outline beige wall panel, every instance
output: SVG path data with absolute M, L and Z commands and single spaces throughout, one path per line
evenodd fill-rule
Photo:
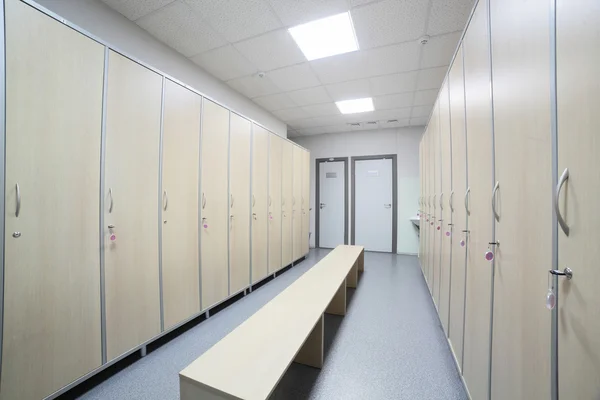
M 310 218 L 310 152 L 303 150 L 302 183 L 301 213 L 302 215 L 302 255 L 308 254 L 309 250 L 309 240 Z
M 230 283 L 229 290 L 230 294 L 234 294 L 250 285 L 250 214 L 251 142 L 252 129 L 251 122 L 235 113 L 231 113 L 230 140 L 230 167 L 229 176 L 230 184 L 229 211 L 230 215 L 229 224 L 229 253 Z
M 293 177 L 293 146 L 290 142 L 283 140 L 282 143 L 282 225 L 282 267 L 289 265 L 292 261 L 292 205 L 293 187 L 292 183 Z
M 302 257 L 303 254 L 302 249 L 302 208 L 301 210 L 302 184 L 303 156 L 303 151 L 300 147 L 293 145 L 293 183 L 292 206 L 292 235 L 293 259 L 294 261 Z
M 542 305 L 548 290 L 548 270 L 552 263 L 552 170 L 550 86 L 550 16 L 547 2 L 524 2 L 520 0 L 491 0 L 491 8 L 493 89 L 494 103 L 496 179 L 500 185 L 497 198 L 500 218 L 496 226 L 496 240 L 501 243 L 496 253 L 494 285 L 492 376 L 491 390 L 493 399 L 550 399 L 550 313 Z
M 228 270 L 228 225 L 229 215 L 228 186 L 229 110 L 209 100 L 204 99 L 202 122 L 201 147 L 201 223 L 201 283 L 202 309 L 206 309 L 228 297 L 229 293 Z
M 6 185 L 3 365 L 0 399 L 38 399 L 44 397 L 99 366 L 101 362 L 99 233 L 98 226 L 102 98 L 104 48 L 72 30 L 16 0 L 8 0 L 6 6 Z M 16 187 L 18 183 L 21 196 L 21 210 L 16 218 Z M 21 232 L 21 237 L 13 238 L 13 232 Z
M 269 133 L 263 128 L 257 125 L 253 125 L 253 131 L 252 148 L 253 152 L 252 161 L 252 269 L 252 282 L 254 283 L 266 277 L 268 273 L 268 183 L 269 176 L 268 174 L 269 148 Z
M 269 134 L 269 198 L 268 202 L 269 206 L 269 219 L 268 223 L 269 247 L 268 273 L 272 273 L 278 270 L 282 267 L 282 228 L 282 168 L 282 144 L 283 140 L 277 135 L 273 134 Z

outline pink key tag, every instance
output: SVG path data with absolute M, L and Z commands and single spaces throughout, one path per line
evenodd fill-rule
M 430 224 L 432 227 L 434 224 L 434 223 L 432 220 Z
M 116 235 L 115 234 L 111 234 L 110 236 L 110 240 L 113 241 L 117 240 L 116 239 Z
M 488 249 L 488 250 L 485 254 L 485 259 L 488 261 L 492 261 L 494 258 L 494 253 Z
M 546 308 L 547 306 L 548 310 L 552 310 L 555 308 L 556 302 L 556 296 L 553 290 L 551 289 L 549 289 L 549 290 L 546 297 Z
M 465 247 L 466 242 L 465 241 L 464 239 L 461 239 L 460 244 L 461 247 Z
M 451 235 L 451 232 L 450 231 L 446 231 L 445 235 L 448 237 L 452 236 Z
M 270 214 L 269 219 L 272 220 L 273 218 L 272 214 L 271 216 Z
M 438 231 L 441 230 L 441 226 L 438 225 L 437 228 Z
M 208 228 L 208 224 L 206 223 L 203 224 L 204 229 L 207 229 Z

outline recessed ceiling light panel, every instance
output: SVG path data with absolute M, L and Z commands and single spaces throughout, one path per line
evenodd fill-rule
M 321 19 L 310 22 L 290 28 L 289 32 L 309 61 L 340 54 L 355 51 L 359 49 L 350 13 L 344 13 Z
M 374 109 L 372 98 L 365 98 L 350 100 L 340 101 L 336 102 L 336 105 L 342 114 L 349 114 L 365 112 L 373 111 Z

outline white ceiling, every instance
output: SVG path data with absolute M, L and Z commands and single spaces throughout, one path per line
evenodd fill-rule
M 286 122 L 289 137 L 353 130 L 425 125 L 473 4 L 475 0 L 101 0 L 111 7 L 230 86 Z M 289 34 L 286 28 L 350 10 L 361 50 L 308 62 Z M 343 116 L 333 102 L 361 97 L 373 97 L 376 111 Z M 421 45 L 418 39 L 425 35 L 432 36 L 426 45 Z M 258 71 L 267 73 L 262 79 L 258 75 Z

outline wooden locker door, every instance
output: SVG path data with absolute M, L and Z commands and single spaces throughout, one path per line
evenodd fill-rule
M 422 204 L 424 180 L 423 175 L 423 140 L 421 139 L 419 146 L 419 183 L 420 183 L 418 204 L 419 214 L 419 227 L 423 227 L 423 209 Z M 422 251 L 423 241 L 423 236 L 419 231 L 419 251 L 418 255 L 421 268 L 423 268 L 423 255 Z
M 251 163 L 251 147 L 252 125 L 250 121 L 234 113 L 231 113 L 230 129 L 229 184 L 229 258 L 230 278 L 229 293 L 233 294 L 242 290 L 250 285 L 250 193 Z
M 162 77 L 148 69 L 110 50 L 109 56 L 106 134 L 104 231 L 105 235 L 106 322 L 107 358 L 111 360 L 160 333 L 159 264 L 158 244 L 159 180 L 159 152 L 161 121 Z M 117 237 L 114 241 L 109 238 L 112 233 Z
M 451 139 L 450 122 L 449 95 L 448 80 L 446 80 L 439 94 L 440 102 L 440 118 L 441 170 L 441 189 L 442 195 L 438 202 L 441 209 L 441 220 L 438 224 L 439 229 L 438 233 L 441 237 L 440 243 L 441 256 L 439 290 L 439 312 L 441 321 L 446 335 L 448 335 L 449 321 L 450 282 L 451 276 L 451 252 L 452 236 L 447 236 L 446 233 L 450 233 L 451 225 L 450 195 L 452 190 L 451 179 Z
M 466 276 L 463 373 L 473 398 L 485 398 L 487 394 L 489 365 L 491 301 L 492 264 L 483 257 L 493 237 L 493 217 L 491 205 L 491 195 L 494 184 L 493 179 L 493 149 L 491 97 L 489 88 L 490 76 L 488 19 L 487 2 L 480 2 L 474 12 L 463 42 L 464 54 L 465 97 L 467 135 L 468 180 L 470 189 L 469 247 Z
M 297 146 L 293 145 L 293 183 L 292 206 L 292 232 L 293 261 L 295 261 L 302 257 L 302 220 L 301 207 L 302 185 L 302 154 L 303 150 Z
M 203 109 L 201 139 L 201 247 L 201 280 L 202 284 L 201 293 L 202 298 L 201 309 L 207 309 L 227 298 L 229 294 L 228 245 L 229 208 L 228 193 L 228 156 L 229 134 L 229 110 L 211 101 L 203 98 Z
M 36 399 L 45 397 L 101 365 L 99 228 L 98 224 L 100 161 L 104 47 L 19 1 L 9 0 L 5 2 L 6 22 L 6 167 L 3 356 L 0 399 Z M 18 218 L 16 214 L 19 193 L 21 198 Z
M 430 205 L 431 201 L 430 196 L 430 184 L 431 180 L 430 173 L 431 169 L 430 162 L 430 140 L 429 127 L 428 125 L 424 137 L 424 153 L 425 161 L 424 159 L 425 175 L 425 206 L 424 208 L 426 216 L 424 219 L 424 223 L 421 229 L 421 231 L 425 238 L 424 249 L 424 274 L 430 293 L 431 291 L 431 286 L 429 274 L 429 263 L 431 259 L 430 248 L 431 241 L 429 225 L 430 227 Z
M 432 149 L 432 175 L 433 179 L 432 192 L 432 202 L 433 216 L 431 220 L 430 229 L 432 237 L 432 246 L 431 274 L 432 284 L 431 291 L 435 306 L 439 314 L 439 293 L 440 251 L 441 231 L 437 230 L 438 225 L 441 218 L 441 211 L 439 207 L 439 201 L 441 193 L 441 163 L 440 140 L 439 103 L 439 98 L 434 106 L 432 118 L 433 122 L 433 129 L 431 133 Z
M 301 212 L 302 218 L 302 255 L 304 256 L 309 253 L 309 240 L 310 218 L 310 152 L 303 150 L 302 153 L 303 157 L 302 176 L 302 195 L 301 204 L 302 208 Z
M 269 173 L 268 169 L 269 149 L 269 133 L 263 128 L 254 124 L 253 128 L 252 147 L 253 152 L 252 157 L 252 283 L 256 283 L 268 275 L 268 185 Z
M 597 264 L 600 253 L 598 248 L 600 220 L 598 210 L 598 189 L 600 185 L 600 144 L 598 137 L 600 122 L 598 90 L 600 83 L 598 68 L 600 61 L 600 5 L 597 1 L 587 0 L 572 2 L 557 0 L 557 16 L 558 173 L 559 177 L 568 167 L 569 177 L 561 191 L 560 210 L 570 230 L 568 237 L 559 226 L 558 268 L 562 270 L 568 266 L 573 272 L 573 279 L 558 278 L 558 349 L 559 399 L 600 399 L 600 310 L 597 293 L 600 282 L 600 270 Z
M 464 232 L 467 228 L 467 214 L 465 206 L 467 186 L 466 182 L 467 172 L 466 143 L 464 97 L 463 62 L 462 46 L 460 47 L 448 76 L 450 95 L 451 128 L 452 136 L 451 144 L 452 148 L 452 189 L 454 193 L 452 200 L 452 224 L 453 246 L 451 263 L 452 269 L 450 308 L 449 341 L 460 369 L 463 364 L 463 330 L 466 259 L 466 246 L 468 246 L 468 234 Z M 460 243 L 465 243 L 464 248 Z
M 269 249 L 268 274 L 278 271 L 282 266 L 282 175 L 282 140 L 278 135 L 270 133 L 269 136 L 269 174 L 269 224 L 268 228 L 269 240 Z
M 496 198 L 500 220 L 496 223 L 496 240 L 501 243 L 496 250 L 494 286 L 492 372 L 491 399 L 550 399 L 550 345 L 551 313 L 543 306 L 548 287 L 548 270 L 552 263 L 552 154 L 550 90 L 550 8 L 547 2 L 524 2 L 520 0 L 492 0 L 490 4 L 491 25 L 495 146 L 495 173 L 499 188 Z
M 199 240 L 198 219 L 199 147 L 202 97 L 197 94 L 167 79 L 165 85 L 163 125 L 163 133 L 162 208 L 162 265 L 164 328 L 168 329 L 180 322 L 200 312 L 199 281 Z
M 293 145 L 288 141 L 282 140 L 282 219 L 282 267 L 288 266 L 292 261 L 292 202 L 293 188 L 292 184 L 293 174 Z

